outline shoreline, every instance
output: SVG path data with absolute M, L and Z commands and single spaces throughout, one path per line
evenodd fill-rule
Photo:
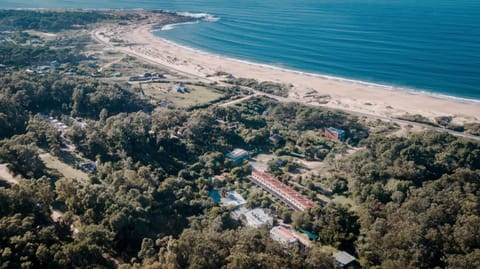
M 221 81 L 219 77 L 210 77 L 215 73 L 221 71 L 229 73 L 236 77 L 251 78 L 261 81 L 268 81 L 293 85 L 288 97 L 289 101 L 337 109 L 393 119 L 408 114 L 419 114 L 432 120 L 436 117 L 443 116 L 452 116 L 454 124 L 462 124 L 468 122 L 480 122 L 480 100 L 464 98 L 434 93 L 426 91 L 398 87 L 320 74 L 311 73 L 243 60 L 208 52 L 182 45 L 155 35 L 161 28 L 174 23 L 162 22 L 153 16 L 143 21 L 126 25 L 103 24 L 91 34 L 94 38 L 108 46 L 104 49 L 116 50 L 142 58 L 159 65 L 204 79 Z M 326 103 L 318 98 L 314 98 L 308 93 L 313 91 L 320 97 L 327 97 Z M 123 42 L 115 44 L 110 40 L 114 38 Z
M 379 83 L 354 79 L 350 78 L 318 73 L 290 68 L 281 67 L 265 63 L 256 62 L 249 60 L 237 58 L 231 56 L 219 54 L 192 47 L 155 35 L 154 33 L 171 30 L 170 26 L 180 26 L 184 24 L 196 24 L 202 22 L 191 21 L 193 22 L 176 23 L 161 25 L 157 27 L 152 27 L 150 30 L 155 37 L 169 44 L 197 53 L 213 57 L 222 58 L 228 60 L 259 67 L 280 71 L 294 73 L 302 75 L 321 78 L 329 80 L 361 85 L 368 87 L 375 87 L 390 91 L 399 91 L 413 95 L 420 95 L 434 98 L 451 100 L 464 103 L 480 104 L 480 99 L 463 97 L 434 92 L 429 90 L 404 87 Z
M 376 87 L 391 91 L 399 91 L 413 95 L 417 95 L 426 96 L 434 98 L 451 100 L 464 103 L 480 104 L 480 98 L 463 97 L 441 93 L 437 93 L 431 90 L 414 88 L 392 85 L 332 75 L 319 73 L 312 71 L 303 71 L 298 69 L 281 67 L 270 64 L 257 62 L 247 59 L 242 59 L 203 50 L 174 42 L 165 38 L 155 35 L 155 32 L 168 31 L 172 29 L 168 27 L 180 26 L 184 24 L 195 24 L 205 22 L 213 22 L 221 20 L 214 15 L 207 13 L 197 13 L 176 11 L 161 9 L 137 8 L 133 9 L 129 8 L 95 8 L 91 7 L 87 8 L 7 8 L 0 8 L 3 10 L 48 10 L 61 12 L 64 11 L 107 11 L 111 12 L 126 11 L 155 12 L 169 14 L 190 19 L 182 22 L 166 23 L 162 23 L 150 26 L 149 31 L 158 39 L 169 44 L 197 53 L 222 58 L 228 60 L 264 68 L 281 71 L 295 73 L 301 75 L 323 78 L 323 79 L 362 85 L 369 87 Z

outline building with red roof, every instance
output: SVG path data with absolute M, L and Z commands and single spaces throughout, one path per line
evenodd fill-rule
M 269 174 L 265 172 L 254 170 L 252 174 L 251 180 L 259 186 L 281 200 L 289 206 L 295 210 L 302 211 L 308 208 L 312 208 L 316 205 L 313 202 L 299 193 L 278 180 Z
M 281 243 L 281 244 L 290 246 L 298 242 L 298 238 L 288 229 L 285 228 L 281 226 L 275 226 L 277 227 L 273 227 L 270 231 L 270 234 L 271 238 Z

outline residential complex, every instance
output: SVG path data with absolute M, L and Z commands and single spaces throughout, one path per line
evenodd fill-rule
M 265 172 L 254 170 L 252 174 L 251 180 L 265 190 L 281 200 L 289 206 L 295 210 L 304 211 L 305 209 L 314 207 L 315 205 L 312 201 L 308 199 L 296 191 L 279 181 L 269 174 Z

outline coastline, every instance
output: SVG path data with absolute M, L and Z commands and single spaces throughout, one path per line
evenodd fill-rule
M 206 79 L 218 71 L 230 73 L 236 77 L 253 78 L 259 81 L 270 81 L 294 85 L 289 95 L 289 101 L 298 102 L 367 114 L 391 118 L 402 116 L 406 114 L 419 114 L 432 119 L 439 116 L 453 116 L 454 123 L 461 124 L 467 122 L 480 122 L 480 100 L 449 96 L 420 90 L 400 88 L 391 86 L 326 75 L 305 72 L 237 59 L 215 54 L 184 46 L 156 36 L 154 32 L 169 26 L 150 20 L 144 23 L 124 26 L 116 25 L 104 25 L 92 34 L 104 44 L 111 44 L 110 48 L 133 54 L 166 67 Z M 324 104 L 307 96 L 313 89 L 321 96 L 328 96 L 329 102 Z M 112 44 L 110 40 L 113 36 L 124 41 L 121 44 Z M 98 33 L 104 33 L 103 37 Z
M 444 94 L 422 89 L 409 88 L 385 84 L 359 80 L 355 79 L 305 71 L 288 68 L 262 63 L 252 61 L 214 53 L 180 44 L 162 37 L 155 35 L 156 32 L 168 31 L 170 26 L 180 26 L 186 24 L 196 24 L 200 22 L 194 22 L 177 23 L 162 25 L 158 27 L 152 27 L 150 30 L 155 37 L 166 43 L 200 54 L 207 55 L 211 57 L 218 57 L 226 60 L 233 61 L 249 65 L 280 71 L 293 73 L 306 76 L 317 77 L 329 80 L 361 85 L 368 87 L 374 87 L 381 88 L 385 90 L 400 91 L 413 95 L 422 95 L 434 98 L 450 100 L 466 103 L 479 104 L 480 106 L 480 99 L 476 99 Z

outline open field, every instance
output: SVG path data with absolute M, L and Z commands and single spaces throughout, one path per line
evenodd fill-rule
M 182 108 L 187 108 L 193 106 L 205 104 L 219 98 L 223 96 L 221 92 L 214 90 L 204 86 L 190 85 L 186 85 L 189 91 L 184 93 L 177 92 L 176 89 L 178 84 L 174 83 L 162 82 L 160 83 L 155 83 L 141 84 L 141 86 L 145 95 L 150 97 L 158 103 L 164 101 L 171 105 L 175 107 Z
M 18 184 L 19 180 L 19 178 L 13 176 L 10 172 L 6 164 L 0 164 L 0 180 L 4 181 L 10 184 Z
M 48 154 L 44 154 L 40 155 L 40 156 L 45 164 L 48 168 L 56 170 L 62 174 L 65 178 L 81 180 L 88 180 L 88 176 L 89 175 L 84 172 L 74 168 L 67 164 L 61 161 L 57 158 L 47 153 Z
M 23 32 L 27 32 L 30 36 L 37 36 L 42 38 L 46 40 L 52 40 L 56 38 L 57 36 L 57 34 L 53 33 L 43 32 L 32 30 L 27 30 Z

